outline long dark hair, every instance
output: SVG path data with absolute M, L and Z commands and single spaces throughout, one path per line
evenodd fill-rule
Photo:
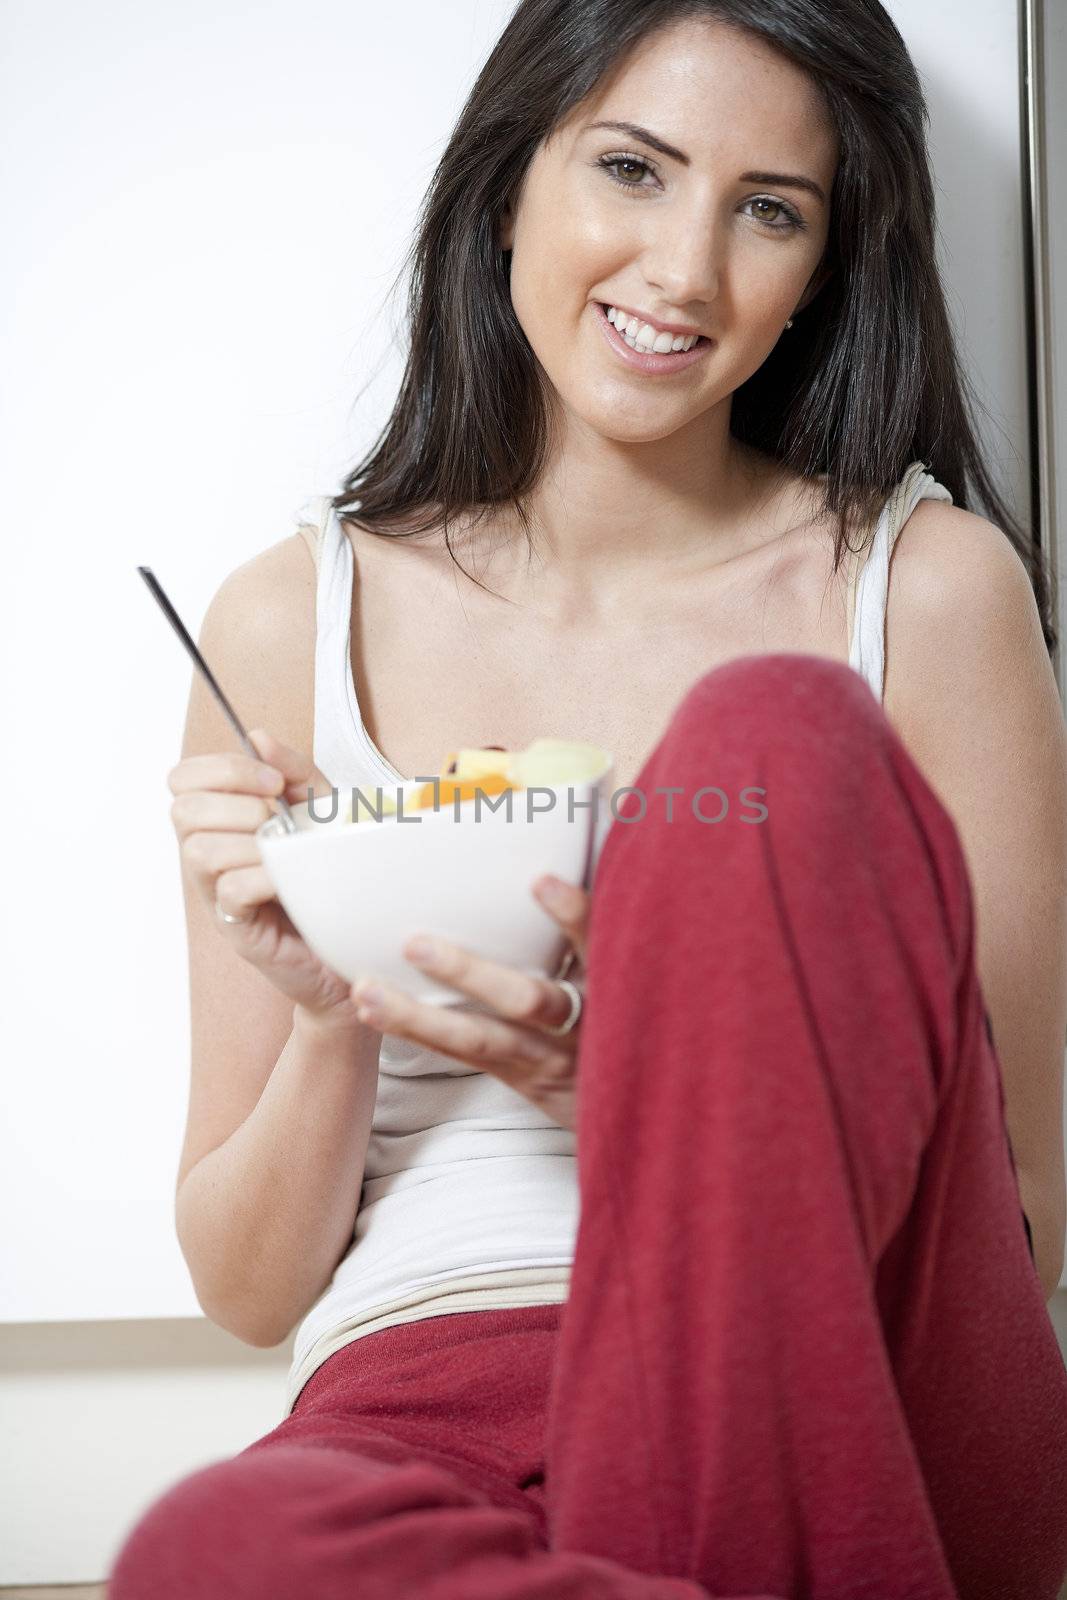
M 498 246 L 498 224 L 538 146 L 644 35 L 683 18 L 706 18 L 748 28 L 807 71 L 822 91 L 840 144 L 827 247 L 828 280 L 757 371 L 732 396 L 731 433 L 804 475 L 826 474 L 826 510 L 838 517 L 833 560 L 836 573 L 853 523 L 865 530 L 911 460 L 922 460 L 963 509 L 981 509 L 1013 544 L 1031 578 L 1049 654 L 1057 645 L 1051 570 L 1004 500 L 984 461 L 974 420 L 978 403 L 959 362 L 935 257 L 935 203 L 926 139 L 927 110 L 917 73 L 900 34 L 878 0 L 521 0 L 475 82 L 429 187 L 402 271 L 411 266 L 408 296 L 409 354 L 393 413 L 370 451 L 346 478 L 332 505 L 373 533 L 412 537 L 442 523 L 450 555 L 449 519 L 461 513 L 475 524 L 503 501 L 512 504 L 530 540 L 525 498 L 541 476 L 549 439 L 549 412 L 536 359 L 515 314 L 509 291 L 509 254 Z

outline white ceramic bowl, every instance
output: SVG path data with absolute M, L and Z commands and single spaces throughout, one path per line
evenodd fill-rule
M 433 1004 L 456 1004 L 469 996 L 422 973 L 403 956 L 402 947 L 416 932 L 439 936 L 496 961 L 545 977 L 556 971 L 568 946 L 564 934 L 531 892 L 533 883 L 545 873 L 591 889 L 596 860 L 610 817 L 612 758 L 608 756 L 602 773 L 578 784 L 525 789 L 412 811 L 409 800 L 423 783 L 416 779 L 383 792 L 408 798 L 407 812 L 374 820 L 361 808 L 358 823 L 343 821 L 352 790 L 339 787 L 331 794 L 291 807 L 298 832 L 286 834 L 273 817 L 255 833 L 262 859 L 279 900 L 304 940 L 322 961 L 349 982 L 375 975 L 419 1000 Z M 361 791 L 374 801 L 372 785 Z

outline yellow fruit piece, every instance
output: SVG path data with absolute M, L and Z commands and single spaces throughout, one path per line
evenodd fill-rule
M 609 761 L 608 753 L 600 747 L 581 741 L 546 738 L 534 739 L 525 750 L 513 753 L 510 770 L 512 778 L 525 787 L 574 785 L 594 780 L 603 772 Z
M 448 753 L 436 782 L 438 807 L 473 798 L 477 792 L 492 795 L 533 786 L 559 787 L 595 781 L 609 766 L 611 757 L 603 748 L 581 741 L 544 737 L 533 740 L 524 750 L 512 751 L 490 748 L 467 747 Z M 405 810 L 432 808 L 435 798 L 434 782 L 428 782 L 406 795 Z M 396 802 L 383 791 L 381 809 L 384 816 L 397 813 Z M 366 805 L 359 805 L 356 821 L 377 820 Z M 353 821 L 350 802 L 344 821 Z
M 459 750 L 455 757 L 457 764 L 454 777 L 461 781 L 481 778 L 493 775 L 509 776 L 513 752 L 490 749 L 465 748 Z

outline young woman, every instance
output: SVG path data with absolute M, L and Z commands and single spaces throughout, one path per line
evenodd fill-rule
M 182 759 L 170 775 L 189 915 L 194 1061 L 177 1205 L 178 1233 L 206 1314 L 251 1344 L 279 1344 L 299 1323 L 285 1419 L 268 1436 L 175 1484 L 132 1529 L 110 1578 L 110 1600 L 173 1596 L 724 1597 L 1052 1600 L 1067 1563 L 1067 1378 L 1046 1307 L 1061 1272 L 1065 1205 L 1061 1115 L 1067 1000 L 1067 736 L 1049 657 L 1055 642 L 1048 574 L 990 482 L 964 400 L 937 270 L 922 94 L 903 42 L 876 0 L 523 0 L 482 71 L 436 173 L 414 248 L 409 362 L 389 427 L 340 492 L 302 507 L 299 531 L 228 577 L 208 610 L 201 643 L 255 731 L 263 768 L 243 756 L 195 680 Z M 441 941 L 437 970 L 461 999 L 448 1008 L 347 984 L 316 961 L 273 898 L 252 837 L 276 796 L 431 773 L 457 744 L 517 747 L 542 734 L 593 740 L 614 752 L 617 801 L 590 885 L 562 885 L 556 914 L 578 960 L 569 978 L 535 978 Z

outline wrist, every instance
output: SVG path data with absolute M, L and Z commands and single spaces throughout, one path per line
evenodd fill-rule
M 356 1038 L 369 1031 L 365 1023 L 360 1020 L 354 1003 L 346 1001 L 322 1010 L 314 1010 L 299 1002 L 294 1005 L 293 1020 L 294 1030 L 309 1038 Z

